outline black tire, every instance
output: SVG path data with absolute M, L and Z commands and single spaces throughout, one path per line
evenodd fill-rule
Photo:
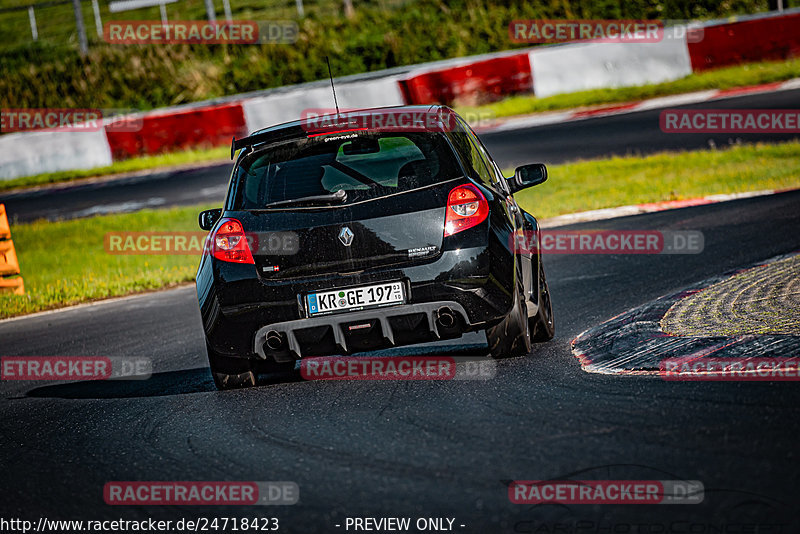
M 222 356 L 216 352 L 206 343 L 207 352 L 210 369 L 215 385 L 218 390 L 238 389 L 243 388 L 252 387 L 256 385 L 256 375 L 250 360 L 243 358 L 233 358 Z
M 537 343 L 548 341 L 554 337 L 555 331 L 554 319 L 549 289 L 541 261 L 539 263 L 539 307 L 537 313 L 528 319 L 532 342 Z
M 486 330 L 487 340 L 491 357 L 496 359 L 525 356 L 531 351 L 531 340 L 524 296 L 524 291 L 518 288 L 516 295 L 516 305 L 505 319 L 498 324 Z

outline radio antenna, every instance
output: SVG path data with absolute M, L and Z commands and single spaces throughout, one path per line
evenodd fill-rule
M 335 90 L 332 74 L 330 63 L 328 56 L 326 56 L 326 60 L 329 72 L 329 77 L 333 94 L 336 110 L 337 117 L 340 112 L 339 111 L 338 103 L 336 95 Z

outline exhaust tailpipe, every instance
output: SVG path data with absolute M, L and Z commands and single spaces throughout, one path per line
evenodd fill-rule
M 277 331 L 272 330 L 267 333 L 266 338 L 266 345 L 270 350 L 277 351 L 281 349 L 284 343 L 283 338 Z
M 436 323 L 440 326 L 446 329 L 451 328 L 455 325 L 456 319 L 453 311 L 448 307 L 442 307 L 436 311 Z

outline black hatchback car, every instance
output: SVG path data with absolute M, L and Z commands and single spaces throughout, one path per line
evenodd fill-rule
M 341 355 L 460 337 L 466 332 L 485 331 L 491 356 L 498 358 L 528 354 L 532 343 L 552 339 L 554 328 L 549 291 L 538 252 L 518 249 L 516 235 L 539 235 L 537 220 L 517 205 L 513 193 L 547 180 L 544 164 L 517 167 L 514 178 L 506 179 L 472 130 L 453 110 L 442 106 L 402 106 L 315 117 L 274 126 L 233 142 L 232 157 L 239 150 L 223 208 L 200 213 L 200 227 L 211 232 L 195 279 L 211 371 L 218 389 L 255 386 L 257 373 L 293 369 L 297 360 L 308 356 Z

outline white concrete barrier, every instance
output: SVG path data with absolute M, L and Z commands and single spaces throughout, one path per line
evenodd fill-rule
M 5 180 L 42 173 L 80 169 L 87 169 L 110 165 L 112 161 L 111 151 L 103 128 L 97 131 L 84 131 L 64 132 L 44 131 L 13 133 L 0 136 L 0 180 Z
M 321 84 L 317 87 L 298 89 L 247 99 L 242 102 L 246 124 L 250 132 L 270 126 L 299 119 L 305 110 L 335 109 L 330 84 Z M 335 87 L 340 109 L 361 109 L 385 106 L 404 105 L 404 100 L 396 76 L 339 85 Z
M 540 97 L 586 90 L 632 86 L 664 82 L 679 79 L 693 73 L 685 33 L 676 29 L 674 34 L 658 42 L 650 43 L 612 43 L 594 42 L 567 44 L 561 46 L 543 47 L 529 53 L 533 75 L 534 93 Z

